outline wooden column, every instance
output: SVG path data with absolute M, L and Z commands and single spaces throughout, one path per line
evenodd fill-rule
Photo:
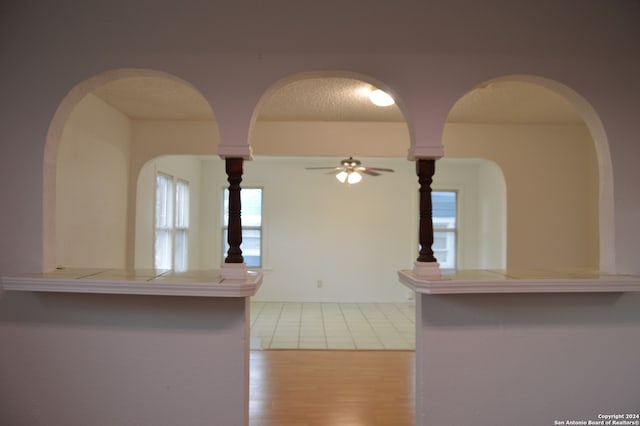
M 240 184 L 242 180 L 243 168 L 243 158 L 226 158 L 226 172 L 228 177 L 229 189 L 228 221 L 227 228 L 228 232 L 227 241 L 230 246 L 225 259 L 225 263 L 244 263 L 241 247 L 242 237 Z
M 432 203 L 431 192 L 432 179 L 435 172 L 435 160 L 431 159 L 418 159 L 416 162 L 416 171 L 420 185 L 419 192 L 420 196 L 419 205 L 419 238 L 420 248 L 418 262 L 437 262 L 432 250 L 433 240 Z

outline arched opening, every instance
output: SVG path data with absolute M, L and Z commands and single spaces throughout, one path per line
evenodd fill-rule
M 135 248 L 136 186 L 140 169 L 149 159 L 165 154 L 215 154 L 218 140 L 217 127 L 211 108 L 205 99 L 189 84 L 171 75 L 151 70 L 121 70 L 103 73 L 77 85 L 61 103 L 51 124 L 46 145 L 44 172 L 44 249 L 45 267 L 94 267 L 131 268 L 134 264 Z
M 270 234 L 275 238 L 265 238 L 266 273 L 264 284 L 254 299 L 269 301 L 330 302 L 401 302 L 407 300 L 405 291 L 396 285 L 395 271 L 399 265 L 409 264 L 414 255 L 412 217 L 415 194 L 413 163 L 406 160 L 410 136 L 405 119 L 398 105 L 379 107 L 372 104 L 367 96 L 372 88 L 388 88 L 366 76 L 342 73 L 311 73 L 293 76 L 278 82 L 265 95 L 256 110 L 250 138 L 255 160 L 246 165 L 246 182 L 259 185 L 263 182 Z M 391 168 L 395 173 L 384 173 L 380 176 L 364 176 L 361 182 L 353 185 L 342 184 L 335 179 L 331 170 L 306 170 L 315 167 L 331 168 L 339 165 L 341 160 L 352 156 L 368 167 Z
M 561 92 L 554 90 L 559 84 L 540 79 L 515 76 L 493 80 L 477 87 L 461 98 L 450 112 L 443 136 L 446 157 L 477 157 L 494 161 L 503 172 L 506 183 L 507 267 L 514 269 L 567 268 L 594 269 L 603 268 L 602 249 L 602 192 L 607 185 L 607 167 L 603 168 L 601 151 L 606 150 L 595 143 L 594 135 L 583 114 L 567 97 L 568 88 Z
M 403 114 L 399 97 L 395 97 L 400 106 L 377 107 L 366 97 L 372 88 L 391 89 L 367 76 L 351 73 L 330 72 L 298 74 L 275 83 L 265 94 L 256 108 L 250 138 L 255 160 L 246 164 L 243 186 L 261 186 L 264 191 L 264 283 L 254 298 L 255 314 L 274 308 L 299 325 L 306 315 L 326 318 L 324 322 L 280 329 L 255 327 L 253 335 L 262 349 L 281 348 L 306 349 L 412 349 L 414 332 L 409 317 L 405 336 L 396 334 L 394 343 L 367 325 L 367 317 L 384 304 L 409 305 L 412 295 L 397 284 L 397 268 L 411 264 L 415 256 L 417 243 L 415 214 L 417 186 L 414 163 L 406 159 L 410 141 L 410 132 Z M 393 173 L 381 172 L 379 176 L 364 175 L 359 183 L 351 185 L 338 182 L 333 168 L 349 157 L 354 157 L 368 167 L 394 169 Z M 348 319 L 357 317 L 367 326 L 360 337 L 349 333 Z M 337 313 L 342 321 L 331 321 Z M 314 330 L 305 337 L 305 328 Z

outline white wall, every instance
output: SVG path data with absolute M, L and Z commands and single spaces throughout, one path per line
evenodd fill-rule
M 17 341 L 12 345 L 0 344 L 0 373 L 2 377 L 0 384 L 0 424 L 8 426 L 65 425 L 71 426 L 156 425 L 246 425 L 248 413 L 248 360 L 242 356 L 248 352 L 249 335 L 246 300 L 242 298 L 217 298 L 68 294 L 43 293 L 34 298 L 29 294 L 15 292 L 3 295 L 5 305 L 0 312 L 0 332 L 9 334 L 8 323 L 15 329 Z M 40 309 L 40 316 L 34 319 L 28 311 Z
M 351 186 L 341 184 L 332 176 L 321 170 L 307 171 L 305 167 L 334 166 L 340 159 L 300 159 L 296 161 L 268 158 L 258 158 L 246 166 L 245 186 L 259 185 L 264 187 L 264 194 L 266 234 L 264 247 L 266 272 L 262 288 L 256 296 L 257 300 L 338 301 L 401 301 L 407 299 L 406 291 L 397 285 L 396 269 L 410 267 L 416 254 L 416 185 L 411 163 L 403 159 L 384 159 L 360 158 L 364 163 L 372 166 L 394 168 L 396 172 L 377 177 L 365 177 L 359 184 Z
M 507 216 L 508 202 L 506 192 L 506 184 L 504 176 L 498 165 L 490 161 L 484 161 L 479 164 L 478 179 L 478 184 L 481 189 L 478 193 L 479 239 L 483 245 L 475 253 L 478 257 L 477 268 L 492 268 L 505 269 L 507 265 Z M 592 229 L 597 231 L 597 222 Z M 592 188 L 598 184 L 594 182 Z M 473 265 L 467 267 L 473 269 Z
M 577 125 L 482 125 L 448 124 L 445 133 L 447 159 L 439 161 L 434 187 L 438 189 L 457 189 L 462 191 L 461 210 L 474 212 L 461 222 L 459 268 L 505 267 L 503 251 L 507 250 L 507 266 L 514 268 L 539 267 L 598 267 L 597 171 L 593 143 L 585 127 Z M 142 172 L 138 181 L 133 176 L 128 181 L 136 184 L 129 192 L 130 208 L 122 196 L 129 159 L 129 121 L 93 96 L 89 96 L 78 108 L 68 126 L 60 156 L 59 242 L 61 250 L 76 251 L 77 260 L 68 254 L 62 265 L 124 265 L 121 238 L 129 234 L 128 259 L 135 252 L 135 267 L 152 267 L 152 250 L 148 235 L 152 230 L 151 175 Z M 163 154 L 175 152 L 203 154 L 215 149 L 217 126 L 210 122 L 179 122 L 133 121 L 133 138 L 131 144 L 131 173 L 137 173 L 144 162 Z M 334 123 L 267 123 L 268 131 L 258 125 L 255 137 L 262 152 L 268 152 L 272 142 L 276 153 L 283 139 L 295 146 L 294 140 L 303 140 L 310 134 L 344 133 L 362 150 L 362 140 L 372 135 L 362 124 Z M 190 262 L 193 268 L 215 268 L 221 256 L 218 235 L 206 230 L 207 220 L 203 231 L 212 238 L 199 238 L 201 232 L 193 232 Z M 506 212 L 484 210 L 496 204 L 491 200 L 503 199 L 499 172 L 479 173 L 479 166 L 443 167 L 447 160 L 456 157 L 478 157 L 493 160 L 506 174 L 508 195 Z M 82 126 L 90 126 L 94 142 L 106 147 L 124 143 L 117 138 L 126 138 L 124 150 L 119 150 L 120 169 L 108 166 L 109 156 L 101 156 L 98 162 L 92 151 L 80 157 L 81 149 L 92 149 L 91 140 L 81 133 Z M 194 185 L 192 191 L 193 215 L 200 215 L 200 208 L 194 204 L 215 196 L 200 193 L 200 164 L 193 162 L 175 171 L 165 170 L 168 174 L 184 177 Z M 383 134 L 388 146 L 386 152 L 402 151 L 402 143 L 388 141 L 402 141 L 407 137 L 404 123 L 385 123 Z M 119 232 L 106 231 L 104 237 L 97 236 L 90 250 L 80 250 L 74 242 L 115 225 Z M 333 145 L 323 146 L 319 138 L 316 145 L 299 143 L 294 152 L 331 152 Z M 220 188 L 227 185 L 222 163 L 215 163 L 217 172 L 213 178 Z M 104 209 L 100 205 L 109 197 L 108 188 L 121 194 Z M 128 233 L 122 219 L 122 209 L 126 209 L 131 225 L 136 231 Z M 265 171 L 253 179 L 257 186 L 273 170 Z M 382 141 L 372 142 L 371 152 L 381 153 Z M 114 114 L 120 121 L 121 134 L 113 134 L 119 127 L 110 123 Z M 412 170 L 398 185 L 416 181 Z M 79 206 L 70 201 L 76 196 L 88 199 Z M 505 222 L 508 223 L 507 241 L 501 241 Z M 86 188 L 90 185 L 102 188 L 103 195 Z M 94 210 L 89 214 L 78 214 L 92 204 Z M 200 218 L 192 217 L 193 226 L 200 227 Z M 136 200 L 135 187 L 141 197 L 147 197 L 143 202 Z M 482 204 L 482 208 L 468 207 L 467 203 Z M 73 178 L 86 172 L 89 179 Z M 255 161 L 246 163 L 245 169 L 250 170 Z M 145 185 L 148 191 L 139 192 L 139 185 Z M 107 258 L 98 248 L 111 252 Z M 208 216 L 219 214 L 217 206 Z M 120 210 L 114 215 L 109 213 L 118 206 Z M 87 115 L 85 123 L 75 123 Z M 109 175 L 98 176 L 100 170 Z M 278 139 L 279 128 L 284 136 Z M 140 243 L 133 244 L 134 235 Z M 412 230 L 406 236 L 414 238 Z M 317 288 L 318 278 L 312 280 Z M 93 167 L 92 162 L 102 167 Z
M 444 136 L 446 157 L 476 157 L 491 160 L 499 166 L 505 176 L 507 195 L 507 265 L 513 269 L 550 268 L 598 268 L 599 263 L 597 185 L 598 170 L 593 142 L 585 125 L 528 125 L 446 124 Z
M 457 265 L 458 269 L 504 269 L 506 265 L 506 215 L 507 203 L 504 178 L 498 166 L 493 162 L 481 159 L 444 158 L 436 162 L 436 170 L 432 186 L 434 190 L 455 190 L 458 195 L 458 249 L 459 253 Z
M 89 94 L 74 109 L 64 130 L 58 154 L 56 189 L 57 193 L 56 234 L 58 265 L 68 267 L 105 267 L 124 268 L 129 265 L 144 269 L 153 267 L 153 206 L 155 196 L 155 172 L 162 172 L 189 181 L 191 191 L 191 226 L 189 264 L 194 268 L 200 268 L 201 239 L 200 234 L 200 161 L 188 156 L 176 157 L 170 162 L 157 159 L 167 153 L 202 154 L 215 153 L 218 138 L 216 123 L 211 121 L 165 121 L 131 120 L 94 95 Z M 144 210 L 137 214 L 138 207 Z
M 252 148 L 255 155 L 284 156 L 340 156 L 347 157 L 353 155 L 379 157 L 407 157 L 410 140 L 406 122 L 326 122 L 292 121 L 290 122 L 256 122 L 252 130 L 251 137 Z
M 102 267 L 125 268 L 127 228 L 127 199 L 129 172 L 130 135 L 131 129 L 129 119 L 93 95 L 88 95 L 78 105 L 70 116 L 63 133 L 58 153 L 56 184 L 57 201 L 56 208 L 56 253 L 58 266 L 71 267 Z
M 246 148 L 253 109 L 266 89 L 285 76 L 311 70 L 341 70 L 366 74 L 389 85 L 401 98 L 418 144 L 440 146 L 442 125 L 452 104 L 470 88 L 495 77 L 520 73 L 548 78 L 577 92 L 596 114 L 605 138 L 598 138 L 610 151 L 613 180 L 611 229 L 606 230 L 611 241 L 613 269 L 625 273 L 640 273 L 640 240 L 638 183 L 640 179 L 639 109 L 638 1 L 589 2 L 567 1 L 509 2 L 488 11 L 476 1 L 426 3 L 405 8 L 389 1 L 374 8 L 364 1 L 351 1 L 341 14 L 321 2 L 307 4 L 308 8 L 247 7 L 230 3 L 224 11 L 219 3 L 159 2 L 153 12 L 116 0 L 80 8 L 57 2 L 43 2 L 35 9 L 27 2 L 8 2 L 2 13 L 2 77 L 0 81 L 0 191 L 4 208 L 0 210 L 0 275 L 38 271 L 51 266 L 41 253 L 49 241 L 42 216 L 51 212 L 45 174 L 52 158 L 44 154 L 56 150 L 56 128 L 76 98 L 68 94 L 88 79 L 91 84 L 113 77 L 102 72 L 135 68 L 161 70 L 192 82 L 213 106 L 220 124 L 221 144 Z M 95 315 L 93 304 L 66 294 L 55 297 L 0 292 L 0 398 L 0 421 L 16 426 L 46 424 L 52 419 L 69 426 L 95 423 L 95 413 L 83 407 L 98 407 L 106 417 L 139 414 L 149 416 L 141 424 L 158 425 L 175 413 L 184 414 L 184 424 L 197 424 L 199 414 L 225 413 L 233 409 L 220 395 L 244 380 L 220 374 L 237 367 L 243 348 L 200 346 L 202 325 L 235 322 L 237 306 L 212 306 L 220 316 L 195 318 L 175 332 L 162 333 L 160 347 L 149 324 L 160 318 L 134 306 L 123 319 L 122 306 L 137 298 L 100 298 L 96 303 L 113 299 L 97 324 L 87 325 Z M 488 295 L 446 310 L 445 319 L 469 318 L 468 327 L 481 333 L 475 340 L 449 322 L 441 322 L 429 359 L 443 369 L 437 374 L 451 382 L 449 373 L 482 373 L 475 395 L 443 394 L 443 388 L 433 388 L 433 395 L 418 395 L 419 402 L 440 401 L 432 413 L 438 417 L 454 413 L 473 417 L 477 402 L 491 396 L 494 389 L 513 399 L 522 391 L 534 390 L 510 406 L 497 398 L 482 420 L 496 424 L 495 419 L 535 426 L 549 423 L 550 414 L 569 417 L 589 416 L 588 407 L 605 411 L 637 410 L 638 361 L 640 357 L 639 296 L 595 294 L 588 297 L 551 295 L 534 304 L 530 297 L 523 298 L 528 315 L 518 328 L 505 330 L 501 308 L 509 308 L 511 299 Z M 143 388 L 140 366 L 157 378 L 176 374 L 175 365 L 197 365 L 180 372 L 207 372 L 195 387 L 184 386 L 179 400 L 164 387 Z M 504 336 L 504 346 L 485 345 L 480 352 L 471 343 Z M 560 373 L 568 369 L 580 386 L 560 386 Z M 550 370 L 531 369 L 530 360 L 553 360 Z M 452 357 L 459 357 L 464 371 L 448 371 Z M 155 407 L 117 404 L 124 401 L 155 401 Z M 164 352 L 164 348 L 180 348 L 193 336 L 189 350 Z M 502 347 L 509 346 L 512 357 L 500 358 Z M 128 344 L 138 337 L 133 356 Z M 79 364 L 91 375 L 77 375 Z M 109 354 L 95 350 L 107 343 Z M 429 381 L 430 376 L 419 374 L 417 381 Z M 216 365 L 217 350 L 226 351 Z M 135 387 L 125 386 L 131 373 Z M 96 387 L 102 380 L 115 386 Z M 328 22 L 335 23 L 331 31 L 324 31 Z M 380 34 L 379 22 L 389 26 Z M 532 319 L 549 324 L 541 328 Z M 553 344 L 562 341 L 560 351 Z
M 417 384 L 417 411 L 416 424 L 426 426 L 455 424 L 480 426 L 513 425 L 532 426 L 553 425 L 555 420 L 598 420 L 598 414 L 613 413 L 637 413 L 640 399 L 634 388 L 640 378 L 640 372 L 635 366 L 640 356 L 638 319 L 633 312 L 637 312 L 638 294 L 603 293 L 605 294 L 497 294 L 419 295 L 416 302 L 418 331 L 416 342 Z
M 130 229 L 136 229 L 127 236 L 127 266 L 148 268 L 153 264 L 152 249 L 150 250 L 148 233 L 153 230 L 153 222 L 149 222 L 149 218 L 154 216 L 152 203 L 155 198 L 155 192 L 148 192 L 156 185 L 151 183 L 153 172 L 147 167 L 155 167 L 151 163 L 164 156 L 171 155 L 184 155 L 183 162 L 163 162 L 159 163 L 171 168 L 170 175 L 187 176 L 186 181 L 200 182 L 200 166 L 197 161 L 184 165 L 187 155 L 215 155 L 219 138 L 217 123 L 213 121 L 165 120 L 132 120 L 132 135 L 130 169 L 130 189 L 128 195 L 130 207 L 127 212 L 127 219 Z M 199 231 L 190 241 L 190 267 L 200 268 L 201 239 Z M 192 213 L 198 217 L 191 217 L 193 226 L 200 227 L 200 206 L 193 203 L 199 203 L 201 187 L 198 182 L 196 189 L 191 187 Z M 138 212 L 139 208 L 144 210 Z
M 223 188 L 228 187 L 224 161 L 218 157 L 200 157 L 200 166 L 202 178 L 202 182 L 200 194 L 201 216 L 201 234 L 200 245 L 201 269 L 219 269 L 223 256 L 222 251 L 223 251 L 221 238 L 221 225 L 223 221 L 223 207 L 221 204 Z
M 448 157 L 438 162 L 433 188 L 459 190 L 461 212 L 459 247 L 459 268 L 540 267 L 580 267 L 597 265 L 597 192 L 594 188 L 597 178 L 593 145 L 585 126 L 449 125 L 444 136 Z M 78 222 L 99 230 L 103 223 L 120 226 L 120 232 L 108 232 L 96 247 L 104 247 L 120 258 L 116 265 L 124 266 L 122 244 L 126 227 L 122 220 L 122 208 L 135 217 L 129 239 L 134 240 L 135 268 L 150 268 L 153 264 L 153 209 L 155 173 L 162 172 L 188 180 L 192 184 L 191 211 L 190 264 L 192 268 L 217 268 L 222 257 L 218 223 L 220 219 L 219 193 L 227 185 L 223 161 L 209 157 L 198 160 L 188 156 L 157 159 L 159 155 L 173 152 L 208 153 L 216 146 L 217 126 L 210 122 L 179 122 L 133 121 L 133 138 L 131 144 L 131 173 L 142 167 L 138 180 L 116 173 L 116 177 L 102 175 L 95 185 L 120 191 L 119 224 L 107 210 L 99 209 L 87 215 L 67 200 L 73 199 L 71 188 L 86 185 L 92 180 L 73 178 L 81 172 L 96 177 L 95 157 L 82 166 L 71 162 L 81 159 L 70 155 L 72 141 L 84 148 L 90 147 L 79 130 L 84 124 L 105 147 L 118 143 L 117 125 L 110 125 L 109 112 L 119 118 L 127 149 L 121 153 L 121 169 L 129 164 L 129 121 L 93 96 L 89 96 L 78 108 L 69 124 L 60 153 L 60 226 L 78 230 Z M 367 281 L 376 283 L 370 293 L 345 284 L 360 280 L 358 267 L 342 268 L 345 256 L 339 256 L 331 240 L 325 241 L 309 236 L 314 242 L 307 250 L 314 249 L 323 256 L 309 256 L 326 262 L 313 264 L 314 273 L 299 256 L 269 259 L 270 253 L 283 253 L 282 247 L 269 247 L 291 238 L 276 226 L 280 215 L 293 225 L 299 220 L 305 225 L 310 212 L 295 207 L 338 196 L 331 179 L 309 182 L 314 192 L 300 190 L 296 205 L 286 199 L 294 181 L 298 187 L 308 180 L 302 164 L 270 167 L 260 164 L 267 157 L 259 157 L 254 162 L 246 162 L 243 186 L 266 186 L 265 213 L 269 226 L 265 228 L 266 286 L 257 297 L 272 300 L 336 300 L 340 298 L 372 300 L 403 300 L 407 295 L 395 286 L 394 270 L 410 266 L 415 256 L 415 207 L 407 201 L 377 204 L 386 208 L 399 205 L 411 213 L 393 238 L 406 242 L 402 250 L 392 250 L 397 256 L 385 263 L 385 272 L 372 270 Z M 356 148 L 366 150 L 362 142 L 376 133 L 359 123 L 266 123 L 256 128 L 255 139 L 262 152 L 279 151 L 283 140 L 303 153 L 327 153 L 334 145 L 321 143 L 328 134 L 344 134 L 343 150 L 353 141 Z M 357 185 L 372 192 L 365 197 L 376 206 L 377 199 L 398 196 L 395 186 L 408 190 L 414 204 L 416 180 L 410 161 L 395 159 L 399 172 L 384 178 L 390 185 Z M 369 152 L 401 152 L 407 127 L 402 123 L 385 123 L 383 137 L 372 142 Z M 77 250 L 78 259 L 60 264 L 91 266 L 106 262 L 102 257 L 86 265 L 82 262 L 93 250 L 80 250 L 71 242 L 93 234 L 84 229 L 76 234 L 60 229 L 62 250 Z M 508 191 L 506 214 L 500 206 L 505 197 L 500 171 L 479 160 L 455 164 L 452 157 L 484 157 L 495 161 L 506 173 Z M 329 223 L 348 223 L 349 215 L 332 213 L 334 203 L 315 204 L 316 215 Z M 123 195 L 123 178 L 135 183 L 137 194 L 128 193 L 136 208 L 127 208 Z M 365 265 L 372 254 L 363 252 L 360 261 L 351 252 L 348 257 L 356 264 Z M 364 226 L 363 217 L 354 216 L 347 230 Z M 307 135 L 316 135 L 317 144 L 293 143 L 306 139 Z M 380 235 L 373 222 L 364 235 Z M 280 272 L 289 262 L 298 275 Z M 324 277 L 324 269 L 335 271 L 336 276 Z M 83 197 L 100 201 L 90 190 Z M 204 172 L 208 185 L 199 185 Z M 88 114 L 87 123 L 74 124 Z M 505 225 L 508 221 L 510 229 L 505 239 Z M 110 172 L 118 171 L 113 167 L 103 167 Z M 200 202 L 205 210 L 202 221 Z M 391 222 L 392 210 L 386 213 Z M 555 242 L 547 248 L 545 241 Z M 325 253 L 336 253 L 333 259 Z
M 395 169 L 393 173 L 374 178 L 365 176 L 361 183 L 348 188 L 322 170 L 309 171 L 304 168 L 338 164 L 339 158 L 319 157 L 258 157 L 253 161 L 245 163 L 242 187 L 263 187 L 264 210 L 263 247 L 265 281 L 255 300 L 330 301 L 402 301 L 407 299 L 408 293 L 396 284 L 396 270 L 410 267 L 417 256 L 417 180 L 414 170 L 414 163 L 402 158 L 360 158 L 364 164 Z M 222 190 L 227 187 L 223 161 L 216 157 L 166 156 L 150 162 L 142 169 L 138 189 L 136 266 L 149 267 L 153 241 L 152 224 L 154 169 L 184 177 L 191 170 L 199 170 L 202 176 L 200 192 L 192 192 L 192 198 L 199 198 L 200 269 L 219 269 L 223 257 L 221 236 Z M 498 179 L 498 188 L 484 188 L 485 176 L 498 173 L 486 160 L 468 160 L 446 159 L 438 162 L 438 170 L 434 179 L 434 188 L 459 190 L 462 213 L 461 236 L 461 267 L 501 267 L 504 263 L 504 247 L 487 254 L 489 247 L 499 247 L 504 238 L 504 226 L 482 240 L 480 222 L 493 220 L 504 206 L 503 184 Z M 482 197 L 489 206 L 483 209 L 480 204 Z M 490 171 L 485 174 L 483 164 Z
M 536 268 L 599 268 L 598 169 L 593 139 L 584 124 L 530 124 L 526 125 L 496 124 L 491 125 L 450 123 L 445 125 L 443 140 L 446 158 L 479 158 L 495 163 L 497 170 L 486 163 L 480 174 L 472 179 L 467 175 L 466 194 L 461 203 L 482 203 L 484 209 L 478 209 L 460 225 L 468 229 L 462 242 L 460 265 L 467 268 L 485 267 Z M 296 155 L 329 155 L 336 151 L 349 155 L 356 151 L 360 155 L 404 156 L 407 131 L 405 123 L 380 123 L 370 128 L 361 123 L 269 123 L 256 123 L 252 141 L 258 153 L 268 155 L 281 155 L 286 152 L 285 145 Z M 507 210 L 482 213 L 496 199 L 501 199 L 506 191 Z M 471 171 L 468 166 L 446 176 L 446 185 L 452 187 L 460 184 L 460 178 L 453 175 Z M 505 234 L 499 231 L 507 226 L 507 241 L 485 236 Z M 440 159 L 434 186 L 443 177 Z M 480 239 L 492 249 L 478 250 Z M 490 257 L 479 261 L 478 251 Z M 504 178 L 506 182 L 506 189 L 501 182 Z M 473 196 L 481 197 L 471 202 Z
M 597 267 L 597 174 L 593 144 L 585 127 L 577 125 L 473 125 L 449 124 L 444 138 L 448 157 L 437 162 L 433 188 L 459 190 L 461 215 L 459 245 L 459 268 Z M 383 167 L 393 163 L 396 173 L 364 181 L 345 193 L 336 180 L 317 171 L 314 177 L 305 167 L 338 163 L 339 157 L 275 157 L 257 156 L 255 160 L 246 162 L 242 186 L 264 186 L 265 227 L 264 232 L 265 284 L 256 296 L 257 300 L 322 300 L 395 301 L 406 300 L 407 293 L 395 285 L 395 270 L 410 267 L 417 254 L 417 182 L 413 163 L 401 158 L 364 158 Z M 203 157 L 201 171 L 205 179 L 199 196 L 203 209 L 200 236 L 201 268 L 217 269 L 223 256 L 220 232 L 221 190 L 228 185 L 223 162 L 217 157 Z M 303 141 L 307 134 L 336 132 L 334 123 L 297 123 L 269 123 L 269 133 L 257 128 L 254 139 L 259 140 L 260 152 L 267 152 L 272 140 L 279 152 L 278 129 L 283 129 L 283 139 Z M 161 138 L 163 123 L 144 122 L 145 133 L 151 136 L 137 138 L 152 146 L 150 141 Z M 386 123 L 385 137 L 392 141 L 403 141 L 404 124 Z M 344 253 L 338 240 L 350 238 L 356 240 L 368 235 L 368 242 Z M 196 141 L 205 141 L 210 128 L 192 129 L 183 124 L 186 133 Z M 331 147 L 301 144 L 294 152 L 326 153 Z M 340 130 L 356 140 L 362 128 L 341 123 Z M 364 197 L 356 203 L 364 210 L 343 209 L 337 212 L 336 206 L 349 205 L 353 196 Z M 152 186 L 147 185 L 147 195 L 139 194 L 148 204 Z M 402 143 L 387 143 L 395 150 L 401 151 Z M 396 212 L 406 212 L 405 219 L 394 219 Z M 385 262 L 375 257 L 384 252 L 388 253 Z M 286 250 L 290 244 L 295 248 L 290 255 Z M 292 135 L 290 126 L 295 127 L 297 138 Z M 151 247 L 148 241 L 137 245 Z M 377 144 L 371 150 L 378 152 Z

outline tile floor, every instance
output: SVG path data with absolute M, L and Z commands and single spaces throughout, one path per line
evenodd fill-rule
M 280 302 L 251 302 L 251 349 L 376 349 L 415 350 L 415 303 L 302 303 Z

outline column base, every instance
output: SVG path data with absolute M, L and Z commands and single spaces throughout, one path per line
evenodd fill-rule
M 241 263 L 223 263 L 221 271 L 221 278 L 225 279 L 236 280 L 246 280 L 247 276 L 247 268 L 245 262 Z
M 422 278 L 437 279 L 441 279 L 442 277 L 439 266 L 439 262 L 422 262 L 416 261 L 414 264 L 413 273 L 417 276 Z

